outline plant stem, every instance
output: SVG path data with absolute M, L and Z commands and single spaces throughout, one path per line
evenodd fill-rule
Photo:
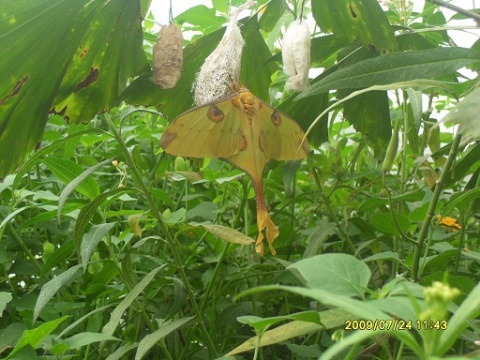
M 461 139 L 461 135 L 456 135 L 453 140 L 449 154 L 441 175 L 436 184 L 434 192 L 426 215 L 421 228 L 414 252 L 412 266 L 411 278 L 414 282 L 419 280 L 419 266 L 422 250 L 427 234 L 431 221 L 434 215 L 435 209 L 441 193 L 443 189 L 443 186 L 447 176 L 449 177 L 450 169 L 456 157 L 459 145 Z
M 212 340 L 204 323 L 202 314 L 195 299 L 194 291 L 191 287 L 184 269 L 183 263 L 177 250 L 175 241 L 171 235 L 166 224 L 165 224 L 156 203 L 147 187 L 142 179 L 142 177 L 135 164 L 126 145 L 108 113 L 104 113 L 104 118 L 113 134 L 117 140 L 125 156 L 125 162 L 131 169 L 142 191 L 153 211 L 161 230 L 163 233 L 171 249 L 174 259 L 176 265 L 183 282 L 186 288 L 193 311 L 198 319 L 198 322 L 200 329 L 210 353 L 210 357 L 217 357 L 218 355 Z

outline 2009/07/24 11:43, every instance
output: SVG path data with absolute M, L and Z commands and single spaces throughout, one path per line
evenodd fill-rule
M 376 319 L 378 320 L 346 320 L 344 329 L 347 330 L 407 330 L 415 329 L 420 330 L 446 330 L 449 323 L 445 320 L 425 320 L 407 321 L 399 319 L 392 319 L 382 320 Z

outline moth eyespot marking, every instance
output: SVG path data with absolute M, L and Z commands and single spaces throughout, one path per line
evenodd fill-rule
M 278 111 L 274 111 L 271 116 L 272 123 L 276 126 L 278 127 L 279 126 L 282 124 L 282 119 Z
M 173 140 L 177 137 L 177 133 L 171 132 L 165 132 L 161 138 L 160 141 L 160 145 L 165 151 L 167 148 Z
M 217 123 L 223 120 L 225 116 L 223 112 L 217 107 L 215 105 L 211 105 L 213 106 L 210 106 L 207 112 L 207 118 L 213 122 Z
M 242 151 L 246 150 L 248 145 L 245 136 L 241 135 L 241 140 L 240 151 Z

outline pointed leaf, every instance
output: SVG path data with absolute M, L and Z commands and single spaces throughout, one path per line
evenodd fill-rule
M 147 335 L 139 342 L 137 352 L 135 356 L 135 360 L 139 360 L 144 358 L 144 357 L 152 347 L 156 345 L 156 343 L 164 338 L 172 332 L 185 325 L 185 324 L 193 319 L 193 317 L 186 317 L 168 322 L 161 325 L 159 329 L 148 335 Z
M 261 337 L 259 346 L 266 346 L 279 343 L 297 337 L 308 335 L 322 330 L 335 328 L 345 324 L 345 320 L 352 320 L 352 315 L 342 310 L 334 309 L 326 310 L 319 313 L 321 322 L 321 325 L 316 323 L 300 321 L 293 321 L 270 330 L 266 331 Z M 258 337 L 256 336 L 249 339 L 237 347 L 230 351 L 227 355 L 234 355 L 255 349 L 258 343 Z
M 76 177 L 69 183 L 65 187 L 62 191 L 59 197 L 58 202 L 57 220 L 60 224 L 61 213 L 64 205 L 70 193 L 74 190 L 88 178 L 90 174 L 94 172 L 98 168 L 101 166 L 111 162 L 112 159 L 108 159 L 91 167 L 84 171 Z M 97 186 L 92 188 L 91 191 L 95 192 L 95 194 L 92 198 L 98 195 L 99 191 L 97 183 L 93 182 Z M 94 191 L 98 188 L 98 192 Z
M 49 169 L 59 180 L 68 185 L 73 182 L 75 189 L 82 194 L 91 199 L 95 198 L 100 192 L 97 182 L 87 172 L 86 176 L 80 176 L 84 172 L 82 167 L 71 160 L 60 158 L 49 157 L 42 160 Z M 81 181 L 75 181 L 78 177 Z
M 111 314 L 110 320 L 104 326 L 102 330 L 102 334 L 113 335 L 115 329 L 119 323 L 124 313 L 132 303 L 140 294 L 150 283 L 154 278 L 154 277 L 160 270 L 166 266 L 165 264 L 154 269 L 149 273 L 129 292 L 119 305 L 115 308 Z
M 369 87 L 375 85 L 384 85 L 399 82 L 413 81 L 419 79 L 427 79 L 449 74 L 462 67 L 474 62 L 478 62 L 480 58 L 480 54 L 473 50 L 462 48 L 449 47 L 451 48 L 439 48 L 428 50 L 409 52 L 400 52 L 383 55 L 370 59 L 365 60 L 337 71 L 325 77 L 300 94 L 298 98 L 306 97 L 326 92 L 332 89 L 348 89 Z
M 44 339 L 50 334 L 64 321 L 71 316 L 65 316 L 60 318 L 44 323 L 36 328 L 27 330 L 24 331 L 21 338 L 18 341 L 15 347 L 6 359 L 10 358 L 24 347 L 28 345 L 35 349 L 39 346 L 43 339 Z
M 58 276 L 55 277 L 51 280 L 43 285 L 35 305 L 33 318 L 33 322 L 35 322 L 41 311 L 50 300 L 58 291 L 61 287 L 70 282 L 72 278 L 76 275 L 77 271 L 81 268 L 81 265 L 75 265 L 64 272 Z
M 84 273 L 86 271 L 90 258 L 98 244 L 108 233 L 117 223 L 103 223 L 105 224 L 93 225 L 87 233 L 83 237 L 81 245 L 81 255 L 82 265 L 84 269 Z

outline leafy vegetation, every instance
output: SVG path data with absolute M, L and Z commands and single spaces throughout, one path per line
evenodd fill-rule
M 241 80 L 255 95 L 288 113 L 308 131 L 312 151 L 303 163 L 271 163 L 264 175 L 265 198 L 281 234 L 275 243 L 277 255 L 260 258 L 249 244 L 256 237 L 255 196 L 249 177 L 220 159 L 191 160 L 167 156 L 157 147 L 169 120 L 192 106 L 191 88 L 201 63 L 221 40 L 228 13 L 225 1 L 214 0 L 212 7 L 195 6 L 174 18 L 184 31 L 193 31 L 193 37 L 185 43 L 183 77 L 174 89 L 164 90 L 154 86 L 147 66 L 155 38 L 151 14 L 143 22 L 144 49 L 133 25 L 149 6 L 147 1 L 43 0 L 29 8 L 30 0 L 6 0 L 0 16 L 0 46 L 7 51 L 0 64 L 0 164 L 4 176 L 0 189 L 0 356 L 10 359 L 246 359 L 329 359 L 338 358 L 407 359 L 470 358 L 478 356 L 480 300 L 479 196 L 480 144 L 455 133 L 452 125 L 438 123 L 478 82 L 478 42 L 465 49 L 453 44 L 444 10 L 428 1 L 418 13 L 407 3 L 346 0 L 305 2 L 304 12 L 315 26 L 312 42 L 312 68 L 319 71 L 303 93 L 285 92 L 279 45 L 284 27 L 300 14 L 302 1 L 258 1 L 258 12 L 240 22 L 245 43 Z M 478 116 L 478 105 L 460 106 L 454 118 Z M 15 172 L 11 171 L 41 136 L 42 142 Z M 74 63 L 72 56 L 83 49 L 89 55 Z M 458 71 L 464 66 L 470 69 L 469 78 Z

